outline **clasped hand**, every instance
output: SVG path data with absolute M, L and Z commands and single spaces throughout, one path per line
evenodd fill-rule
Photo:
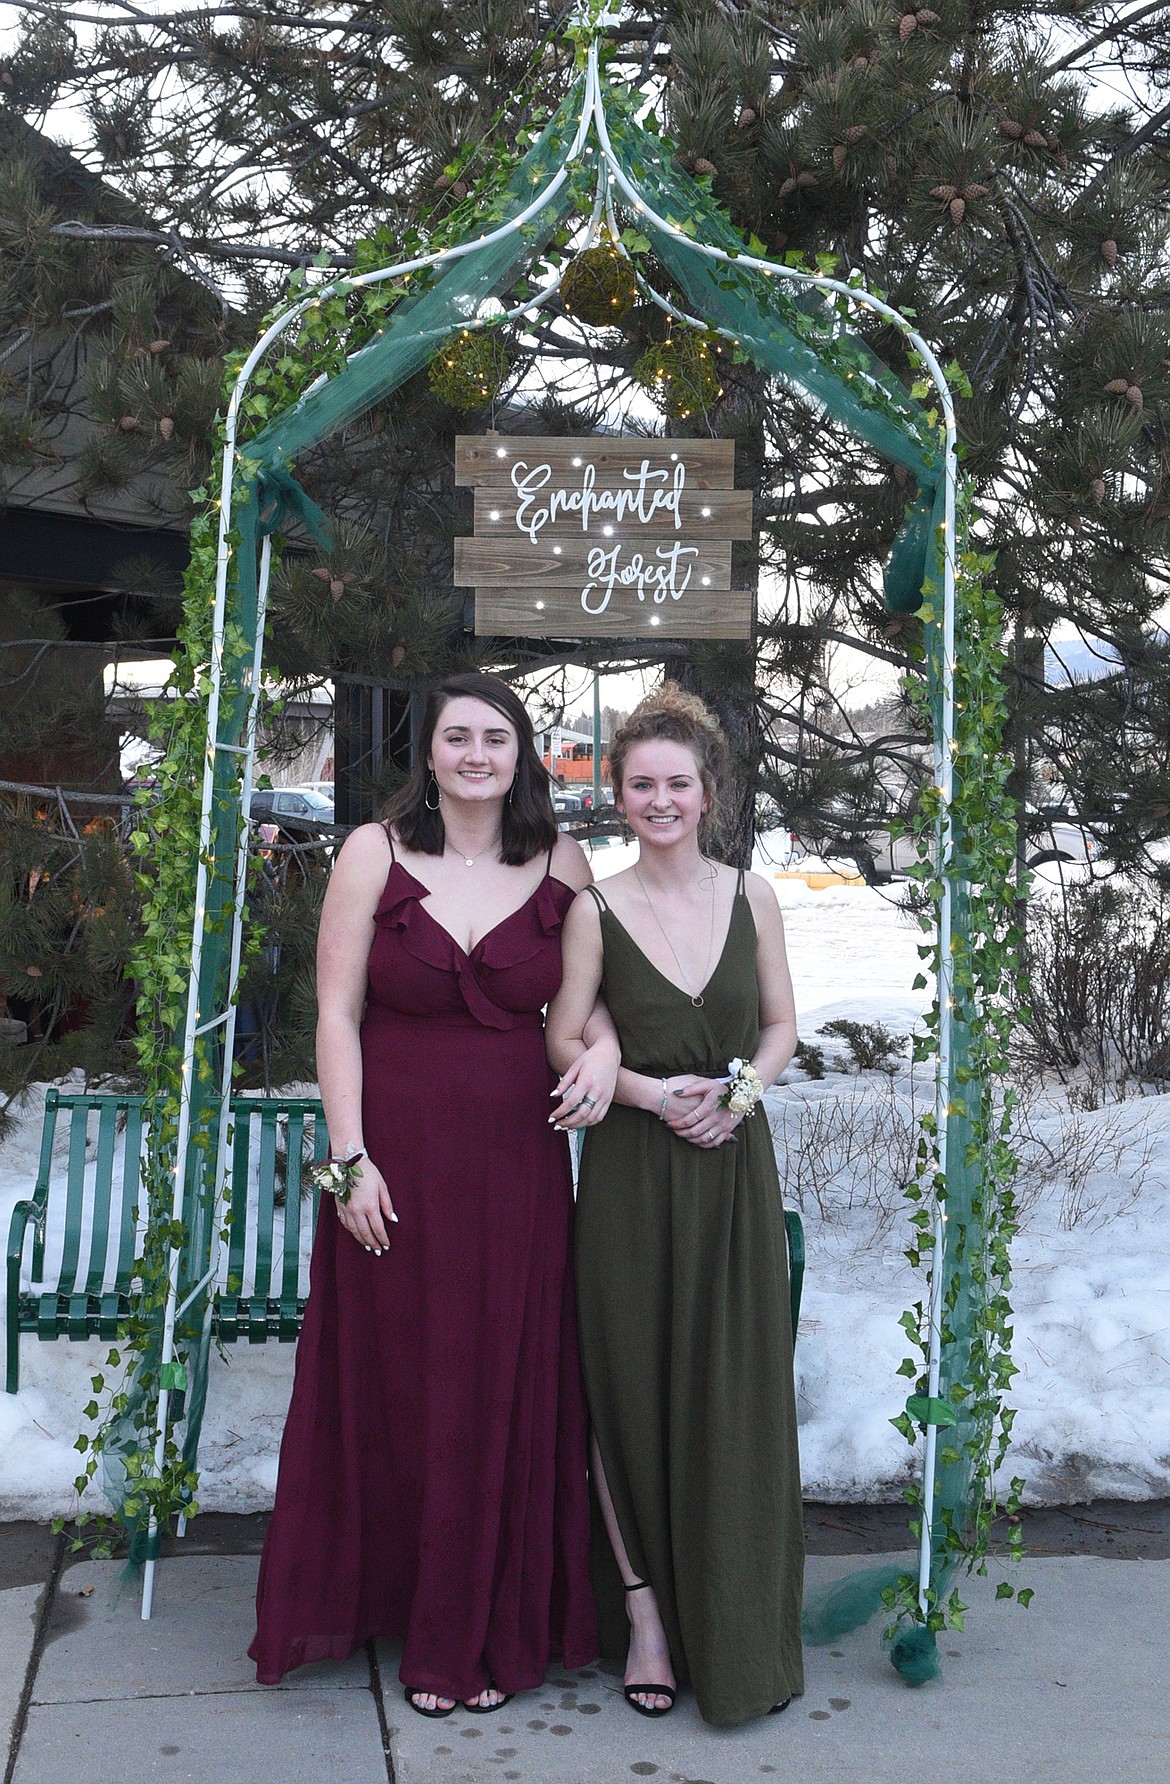
M 732 1138 L 743 1117 L 720 1105 L 720 1098 L 726 1093 L 726 1081 L 692 1074 L 685 1074 L 665 1079 L 666 1106 L 663 1118 L 674 1133 L 699 1147 L 711 1150 Z
M 585 1050 L 559 1080 L 552 1094 L 553 1104 L 550 1120 L 560 1130 L 581 1128 L 598 1123 L 608 1111 L 613 1098 L 621 1055 L 612 1040 L 603 1039 Z

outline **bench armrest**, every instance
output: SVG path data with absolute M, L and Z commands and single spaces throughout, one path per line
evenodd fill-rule
M 45 1200 L 23 1199 L 15 1205 L 10 1222 L 7 1257 L 7 1292 L 6 1315 L 7 1336 L 6 1391 L 11 1394 L 17 1393 L 19 1384 L 19 1300 L 21 1264 L 28 1224 L 31 1218 L 39 1238 L 43 1239 L 45 1220 Z

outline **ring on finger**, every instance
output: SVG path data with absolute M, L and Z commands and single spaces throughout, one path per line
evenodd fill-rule
M 581 1099 L 579 1106 L 588 1106 L 591 1108 L 595 1107 L 595 1099 L 588 1095 L 584 1095 Z

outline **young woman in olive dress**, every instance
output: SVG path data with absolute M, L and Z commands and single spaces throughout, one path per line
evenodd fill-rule
M 593 1477 L 609 1542 L 596 1544 L 594 1571 L 606 1654 L 628 1643 L 625 1692 L 634 1709 L 652 1716 L 670 1710 L 679 1679 L 690 1679 L 702 1715 L 712 1723 L 733 1724 L 780 1707 L 803 1688 L 800 1628 L 803 1552 L 785 1223 L 766 1112 L 739 1114 L 726 1105 L 732 1067 L 748 1061 L 767 1087 L 793 1056 L 797 1031 L 780 912 L 768 883 L 707 858 L 702 845 L 715 819 L 728 753 L 717 724 L 701 702 L 669 686 L 644 701 L 616 735 L 609 754 L 615 797 L 640 846 L 636 864 L 577 896 L 564 927 L 564 980 L 547 1018 L 550 1058 L 561 1071 L 585 1055 L 584 1027 L 600 990 L 618 1031 L 622 1063 L 610 1112 L 585 1136 L 578 1197 L 577 1267 L 583 1361 L 593 1430 Z

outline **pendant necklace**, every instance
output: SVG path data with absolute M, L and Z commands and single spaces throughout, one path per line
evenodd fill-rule
M 711 906 L 709 936 L 702 987 L 698 993 L 689 992 L 684 984 L 678 988 L 688 996 L 693 1007 L 698 1009 L 704 1006 L 704 992 L 709 982 L 711 958 L 713 945 L 715 906 L 715 887 L 716 873 L 712 873 L 710 880 L 711 888 Z M 639 870 L 635 864 L 634 872 L 652 915 L 673 957 L 681 979 L 686 980 L 678 954 L 655 909 Z
M 449 840 L 445 839 L 445 849 L 449 850 L 462 858 L 465 866 L 470 867 L 485 855 L 498 848 L 501 839 L 497 837 L 488 847 L 482 850 L 478 854 L 471 856 L 465 855 L 462 850 L 456 849 L 450 844 Z

